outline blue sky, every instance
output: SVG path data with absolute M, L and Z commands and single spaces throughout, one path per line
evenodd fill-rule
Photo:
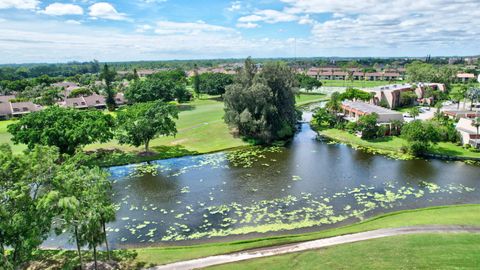
M 255 57 L 330 56 L 410 56 L 441 55 L 469 55 L 480 54 L 480 0 L 370 0 L 356 1 L 334 0 L 266 0 L 252 1 L 188 0 L 134 0 L 128 1 L 60 0 L 56 1 L 30 0 L 0 0 L 0 63 L 50 62 L 83 61 L 94 59 L 105 61 L 223 58 L 251 56 Z

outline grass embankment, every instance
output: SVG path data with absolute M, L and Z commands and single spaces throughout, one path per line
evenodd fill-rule
M 461 225 L 480 226 L 480 205 L 459 205 L 457 206 L 445 206 L 396 212 L 384 215 L 355 224 L 339 228 L 311 233 L 262 238 L 242 241 L 223 243 L 216 243 L 182 247 L 165 247 L 138 249 L 136 261 L 159 265 L 185 260 L 215 255 L 225 254 L 249 249 L 280 245 L 290 243 L 306 241 L 371 230 L 383 228 L 392 228 L 408 226 L 427 225 Z
M 384 238 L 349 244 L 345 244 L 328 248 L 270 257 L 211 267 L 206 269 L 286 269 L 405 269 L 477 269 L 480 264 L 480 234 L 425 234 L 423 235 L 407 235 Z
M 357 80 L 353 81 L 347 80 L 322 80 L 322 86 L 329 87 L 349 87 L 364 88 L 368 88 L 386 85 L 393 84 L 400 84 L 405 82 L 399 81 L 392 82 L 386 81 L 371 81 Z
M 407 146 L 407 141 L 399 137 L 386 137 L 373 140 L 364 140 L 355 135 L 348 132 L 336 129 L 327 129 L 319 131 L 321 135 L 338 142 L 345 143 L 354 147 L 362 148 L 368 151 L 380 154 L 383 154 L 402 159 L 407 159 L 412 157 L 401 152 L 402 146 Z M 480 158 L 480 153 L 474 152 L 452 143 L 444 142 L 440 142 L 432 147 L 430 150 L 431 154 L 441 155 L 464 158 Z
M 140 162 L 150 160 L 162 159 L 182 156 L 209 153 L 245 146 L 248 144 L 239 138 L 233 137 L 223 119 L 224 111 L 224 106 L 223 102 L 219 97 L 205 96 L 201 99 L 197 99 L 191 102 L 180 105 L 180 113 L 177 122 L 178 134 L 174 137 L 160 137 L 151 141 L 150 146 L 153 155 L 145 156 L 137 155 L 145 149 L 124 145 L 120 145 L 115 139 L 107 143 L 87 145 L 84 149 L 87 151 L 95 151 L 100 149 L 119 150 L 119 153 L 107 153 L 101 163 L 106 166 L 111 165 L 117 165 Z M 11 144 L 15 153 L 18 153 L 27 148 L 25 145 L 14 145 L 11 141 L 11 136 L 7 130 L 7 126 L 14 121 L 0 121 L 0 143 L 4 143 Z M 318 102 L 326 99 L 326 95 L 314 94 L 302 94 L 297 97 L 297 105 L 299 106 L 314 102 Z

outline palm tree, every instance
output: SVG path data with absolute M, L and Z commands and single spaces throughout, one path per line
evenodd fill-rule
M 341 107 L 341 96 L 339 92 L 333 92 L 331 96 L 329 101 L 326 104 L 326 109 L 335 116 L 335 119 L 338 120 L 338 112 L 340 111 Z
M 409 110 L 410 115 L 414 118 L 415 121 L 417 116 L 418 117 L 420 113 L 420 111 L 418 107 L 414 107 Z

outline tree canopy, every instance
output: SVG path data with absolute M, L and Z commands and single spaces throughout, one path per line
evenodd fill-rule
M 114 205 L 110 202 L 111 185 L 106 172 L 97 167 L 86 167 L 87 158 L 82 152 L 73 157 L 62 157 L 56 147 L 37 146 L 30 151 L 20 155 L 14 155 L 9 145 L 0 145 L 0 269 L 19 269 L 22 264 L 30 260 L 34 252 L 49 235 L 53 228 L 61 234 L 64 228 L 71 232 L 75 231 L 75 237 L 77 244 L 81 247 L 87 245 L 95 250 L 96 246 L 101 242 L 106 242 L 106 234 L 104 229 L 104 222 L 112 221 L 115 217 Z M 7 247 L 12 251 L 5 252 Z M 79 255 L 81 256 L 81 251 L 79 247 Z
M 298 83 L 299 87 L 308 91 L 315 89 L 313 88 L 318 88 L 322 86 L 322 83 L 318 80 L 312 77 L 308 76 L 304 74 L 296 74 L 295 76 Z
M 404 125 L 402 129 L 401 136 L 406 139 L 409 143 L 410 152 L 416 155 L 420 155 L 426 153 L 431 144 L 439 142 L 441 138 L 441 136 L 438 130 L 432 122 L 426 121 L 415 120 L 411 122 Z
M 151 140 L 158 136 L 171 136 L 177 134 L 176 124 L 174 119 L 178 119 L 178 110 L 174 105 L 166 104 L 160 101 L 147 103 L 139 103 L 129 107 L 125 110 L 119 112 L 117 117 L 118 127 L 117 135 L 116 136 L 121 144 L 129 144 L 138 147 L 144 144 L 146 153 L 149 149 L 149 144 Z
M 223 95 L 225 92 L 225 87 L 233 83 L 234 76 L 229 74 L 208 72 L 202 74 L 198 76 L 199 84 L 199 89 L 200 93 L 203 93 L 213 95 Z M 195 85 L 195 80 L 194 83 Z
M 290 68 L 284 63 L 278 62 L 267 63 L 260 72 L 257 73 L 257 68 L 250 58 L 245 61 L 245 66 L 236 77 L 235 82 L 231 85 L 227 86 L 225 97 L 225 120 L 227 124 L 236 129 L 241 136 L 255 140 L 260 143 L 270 143 L 276 140 L 288 138 L 294 134 L 295 126 L 298 116 L 295 106 L 296 82 L 294 74 Z
M 151 75 L 144 80 L 135 80 L 128 88 L 125 93 L 126 99 L 134 103 L 141 102 L 147 102 L 161 100 L 166 102 L 175 100 L 176 99 L 180 102 L 191 100 L 191 94 L 186 87 L 187 83 L 185 71 L 179 70 L 170 70 L 168 71 L 164 71 Z
M 58 147 L 61 153 L 73 154 L 77 148 L 86 145 L 97 142 L 106 142 L 113 138 L 114 120 L 112 116 L 106 115 L 99 111 L 93 110 L 84 111 L 73 109 L 62 108 L 57 106 L 53 106 L 44 110 L 27 115 L 23 117 L 18 121 L 8 126 L 8 130 L 12 135 L 12 141 L 17 144 L 20 143 L 26 144 L 31 150 L 36 145 L 41 145 L 54 146 Z
M 348 88 L 346 91 L 341 94 L 340 95 L 340 99 L 343 100 L 358 100 L 367 101 L 371 100 L 373 96 L 372 94 L 365 91 L 353 88 Z

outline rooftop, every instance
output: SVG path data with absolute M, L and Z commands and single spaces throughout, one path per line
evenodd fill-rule
M 375 113 L 379 115 L 386 114 L 390 114 L 388 115 L 395 114 L 400 114 L 401 116 L 401 113 L 375 105 L 368 103 L 356 101 L 346 101 L 342 103 L 344 106 L 360 111 L 368 114 L 373 113 Z

